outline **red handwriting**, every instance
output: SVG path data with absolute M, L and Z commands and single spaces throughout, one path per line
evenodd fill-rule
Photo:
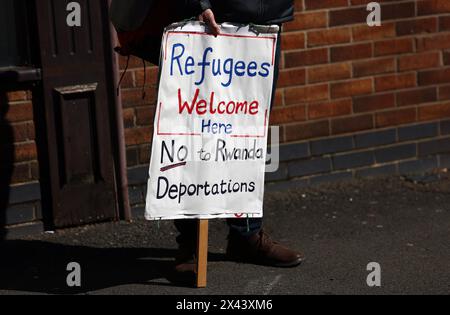
M 250 101 L 232 101 L 234 100 L 226 101 L 215 101 L 215 92 L 211 92 L 209 100 L 199 98 L 200 90 L 201 89 L 197 89 L 193 98 L 190 103 L 183 100 L 182 93 L 181 89 L 178 90 L 179 110 L 179 114 L 183 114 L 185 111 L 191 115 L 195 113 L 200 116 L 205 115 L 208 113 L 214 115 L 216 114 L 221 115 L 236 115 L 240 114 L 251 115 L 257 115 L 259 111 L 259 102 L 256 100 Z

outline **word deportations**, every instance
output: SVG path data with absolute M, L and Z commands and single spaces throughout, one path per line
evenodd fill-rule
M 210 58 L 210 54 L 214 57 L 214 52 L 213 48 L 209 47 L 204 50 L 201 62 L 196 60 L 193 56 L 185 55 L 186 50 L 184 45 L 180 43 L 177 43 L 172 46 L 171 54 L 170 71 L 171 76 L 177 75 L 182 76 L 197 76 L 198 78 L 195 82 L 196 86 L 203 84 L 207 76 L 205 71 L 210 71 L 213 77 L 221 77 L 221 85 L 224 87 L 229 87 L 232 83 L 234 76 L 241 77 L 257 77 L 257 76 L 265 78 L 270 75 L 271 65 L 270 63 L 266 62 L 259 64 L 255 61 L 246 62 L 241 60 L 235 60 L 232 58 L 228 58 L 224 60 L 217 58 Z
M 234 182 L 231 180 L 225 180 L 223 179 L 219 182 L 215 183 L 211 183 L 207 181 L 201 184 L 186 184 L 181 182 L 174 184 L 171 183 L 167 177 L 162 176 L 158 177 L 157 190 L 157 199 L 162 199 L 168 197 L 173 200 L 177 200 L 179 205 L 184 197 L 203 197 L 223 195 L 227 194 L 246 193 L 251 193 L 255 191 L 256 187 L 256 183 L 252 181 L 250 182 Z

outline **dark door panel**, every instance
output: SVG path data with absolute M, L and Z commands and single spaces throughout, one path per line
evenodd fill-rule
M 49 159 L 49 168 L 54 227 L 71 226 L 113 219 L 117 219 L 116 198 L 116 186 L 114 172 L 114 162 L 111 136 L 112 116 L 111 111 L 115 108 L 110 103 L 113 80 L 110 76 L 112 63 L 108 56 L 111 48 L 106 0 L 86 0 L 78 1 L 82 8 L 82 27 L 69 27 L 66 23 L 66 6 L 71 1 L 59 0 L 35 0 L 39 24 L 38 28 L 41 52 L 43 88 Z

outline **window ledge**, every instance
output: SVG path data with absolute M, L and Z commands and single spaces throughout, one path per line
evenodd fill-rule
M 40 81 L 42 77 L 41 76 L 41 69 L 32 67 L 0 67 L 0 83 L 22 83 L 27 82 Z

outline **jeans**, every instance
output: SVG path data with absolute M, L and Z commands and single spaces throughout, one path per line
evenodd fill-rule
M 247 238 L 260 232 L 263 225 L 263 218 L 253 218 L 249 219 L 243 218 L 241 219 L 227 219 L 227 223 L 230 229 L 230 235 L 240 237 Z M 177 238 L 177 242 L 180 244 L 190 243 L 195 246 L 197 231 L 197 220 L 190 219 L 182 220 L 175 220 L 175 226 L 180 234 Z M 271 109 L 272 109 L 275 96 L 276 88 L 279 76 L 279 68 L 281 53 L 281 33 L 280 31 L 276 49 L 276 54 L 274 70 L 273 88 Z

